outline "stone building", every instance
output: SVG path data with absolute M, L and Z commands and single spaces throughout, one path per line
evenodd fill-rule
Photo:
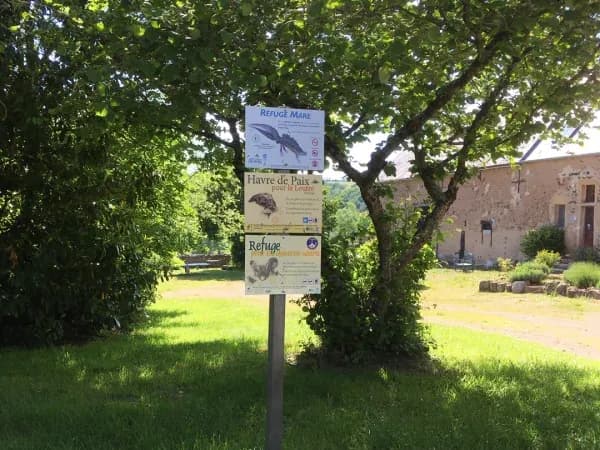
M 550 142 L 536 142 L 525 152 L 517 165 L 502 163 L 479 169 L 477 175 L 460 187 L 457 198 L 440 228 L 444 236 L 444 240 L 436 244 L 439 258 L 450 260 L 453 255 L 462 250 L 473 254 L 478 265 L 492 264 L 500 257 L 522 260 L 524 256 L 520 251 L 520 242 L 523 235 L 529 230 L 544 224 L 552 223 L 564 228 L 566 251 L 571 254 L 579 247 L 600 246 L 600 131 L 594 127 L 585 130 L 587 137 L 582 146 L 574 143 L 557 148 Z M 410 177 L 408 156 L 404 155 L 396 160 L 398 174 L 405 175 L 392 181 L 395 188 L 395 200 L 419 205 L 427 195 L 419 178 Z

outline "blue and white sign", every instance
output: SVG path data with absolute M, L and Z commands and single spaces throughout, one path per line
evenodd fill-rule
M 245 111 L 246 120 L 245 125 L 245 164 L 246 168 L 269 169 L 285 169 L 322 171 L 324 167 L 324 111 L 316 110 L 254 106 L 246 106 Z

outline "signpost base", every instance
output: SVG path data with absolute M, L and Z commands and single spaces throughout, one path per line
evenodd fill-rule
M 283 433 L 283 391 L 284 369 L 284 339 L 285 317 L 285 306 L 286 298 L 285 294 L 269 295 L 269 321 L 268 344 L 268 368 L 267 401 L 267 417 L 266 450 L 280 450 L 282 447 Z

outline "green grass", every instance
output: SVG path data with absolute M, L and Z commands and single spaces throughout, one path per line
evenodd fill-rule
M 263 448 L 264 439 L 266 365 L 267 303 L 265 297 L 191 298 L 175 297 L 162 299 L 151 309 L 148 325 L 127 336 L 115 336 L 81 346 L 34 350 L 0 350 L 0 449 L 149 449 L 236 449 Z M 312 369 L 287 365 L 285 382 L 285 449 L 504 448 L 600 448 L 600 363 L 576 358 L 516 339 L 444 326 L 432 326 L 432 333 L 439 345 L 433 352 L 438 361 L 438 372 L 428 374 L 377 368 L 356 370 Z M 288 305 L 286 328 L 287 352 L 299 351 L 301 341 L 311 337 L 310 331 L 299 320 L 302 314 L 295 305 Z M 174 279 L 160 288 L 167 293 L 189 289 L 188 283 L 196 283 L 201 287 L 222 283 L 206 273 L 191 279 Z M 429 291 L 436 291 L 435 281 Z

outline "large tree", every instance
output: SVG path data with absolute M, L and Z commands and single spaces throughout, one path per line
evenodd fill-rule
M 183 221 L 179 212 L 182 187 L 181 174 L 185 166 L 181 138 L 168 129 L 156 129 L 145 115 L 144 105 L 133 80 L 127 75 L 104 77 L 110 70 L 103 47 L 94 45 L 90 38 L 101 25 L 97 22 L 84 23 L 65 6 L 15 0 L 0 4 L 0 344 L 42 343 L 87 337 L 107 328 L 127 328 L 154 297 L 155 287 L 173 251 L 185 245 L 179 241 Z M 118 104 L 130 105 L 119 111 Z
M 597 1 L 566 1 L 548 2 L 444 0 L 418 1 L 324 1 L 219 2 L 211 7 L 178 1 L 179 24 L 169 23 L 167 32 L 176 58 L 168 60 L 175 75 L 162 89 L 173 101 L 191 91 L 194 115 L 190 124 L 209 148 L 229 154 L 238 174 L 242 172 L 243 105 L 248 104 L 316 108 L 326 110 L 326 155 L 359 187 L 374 225 L 377 242 L 376 281 L 362 302 L 370 305 L 366 312 L 374 318 L 366 323 L 376 351 L 403 349 L 395 339 L 386 339 L 391 324 L 398 326 L 397 316 L 404 314 L 410 324 L 418 319 L 411 296 L 404 297 L 397 280 L 403 280 L 457 195 L 458 188 L 470 175 L 469 166 L 491 159 L 515 156 L 519 146 L 538 133 L 557 133 L 563 126 L 575 126 L 592 118 L 599 98 L 598 74 L 600 18 Z M 377 181 L 382 172 L 390 169 L 388 159 L 394 151 L 412 151 L 412 169 L 421 179 L 429 195 L 430 207 L 414 227 L 402 234 L 402 246 L 397 241 L 399 223 L 388 207 L 387 193 Z M 376 131 L 388 136 L 374 147 L 365 170 L 354 166 L 348 153 L 353 144 L 367 140 Z M 197 60 L 211 67 L 210 72 L 198 73 Z
M 326 110 L 326 155 L 359 187 L 373 223 L 376 236 L 374 282 L 361 296 L 362 314 L 370 318 L 359 325 L 361 339 L 371 342 L 373 352 L 411 352 L 419 347 L 401 345 L 407 333 L 389 337 L 391 327 L 417 330 L 418 310 L 413 294 L 404 292 L 401 283 L 422 275 L 422 270 L 414 270 L 422 251 L 470 173 L 469 166 L 485 159 L 514 156 L 519 146 L 534 135 L 589 120 L 598 100 L 599 15 L 597 1 L 524 2 L 515 0 L 479 2 L 467 0 L 373 1 L 356 0 L 282 1 L 223 0 L 208 4 L 189 0 L 147 2 L 100 0 L 72 6 L 69 17 L 95 29 L 93 41 L 106 50 L 100 54 L 108 64 L 92 74 L 104 80 L 121 79 L 121 86 L 136 86 L 139 102 L 160 112 L 152 117 L 156 125 L 192 134 L 202 143 L 204 157 L 231 164 L 240 180 L 243 172 L 243 106 L 247 104 L 316 108 Z M 413 215 L 391 213 L 387 191 L 376 181 L 383 171 L 392 171 L 387 158 L 395 151 L 413 152 L 412 167 L 428 191 L 431 205 L 414 225 Z M 366 140 L 377 131 L 388 136 L 373 147 L 370 159 L 364 170 L 353 165 L 348 151 L 354 144 Z M 328 303 L 326 293 L 314 305 Z M 334 275 L 324 281 L 333 286 Z

